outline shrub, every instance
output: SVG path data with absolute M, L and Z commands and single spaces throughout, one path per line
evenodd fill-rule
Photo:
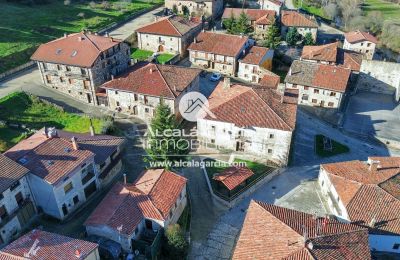
M 185 259 L 188 249 L 188 244 L 186 240 L 185 239 L 184 234 L 181 228 L 178 224 L 173 224 L 175 225 L 170 225 L 167 229 L 165 233 L 165 240 L 163 244 L 163 253 L 167 259 Z

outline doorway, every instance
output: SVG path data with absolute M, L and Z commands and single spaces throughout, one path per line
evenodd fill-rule
M 152 230 L 153 229 L 152 222 L 151 220 L 145 219 L 145 223 L 146 229 L 148 229 Z

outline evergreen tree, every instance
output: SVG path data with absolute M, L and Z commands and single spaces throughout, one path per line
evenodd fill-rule
M 235 34 L 248 34 L 253 31 L 251 26 L 250 21 L 246 14 L 243 12 L 242 12 L 239 17 L 234 27 Z
M 263 42 L 263 46 L 269 48 L 275 49 L 279 44 L 281 40 L 281 38 L 279 30 L 275 22 L 273 25 L 269 27 L 267 34 L 265 37 L 265 41 Z
M 286 35 L 286 40 L 287 44 L 291 46 L 296 45 L 297 41 L 301 38 L 300 37 L 299 33 L 298 33 L 296 28 L 292 27 L 290 27 Z
M 189 8 L 187 6 L 183 5 L 182 8 L 183 15 L 186 17 L 188 17 L 190 14 Z
M 172 12 L 175 14 L 178 14 L 178 10 L 177 5 L 174 4 L 172 8 Z
M 163 99 L 161 99 L 160 104 L 156 107 L 155 114 L 150 125 L 150 130 L 148 134 L 148 145 L 146 151 L 148 155 L 145 159 L 146 162 L 170 162 L 184 158 L 189 151 L 188 143 L 182 137 L 171 134 L 177 132 L 182 133 L 181 128 L 179 127 L 174 115 L 171 111 L 170 107 L 164 103 Z
M 303 40 L 303 45 L 315 45 L 315 43 L 311 33 L 309 32 L 307 33 L 306 34 Z
M 236 20 L 233 14 L 233 12 L 231 12 L 231 16 L 227 19 L 226 18 L 223 22 L 223 24 L 228 33 L 233 34 L 234 34 L 234 29 L 236 22 Z

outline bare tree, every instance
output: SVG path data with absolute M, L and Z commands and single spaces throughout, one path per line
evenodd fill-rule
M 339 12 L 339 8 L 336 3 L 329 3 L 328 5 L 324 6 L 324 11 L 327 16 L 331 19 L 334 20 L 336 16 L 337 16 Z
M 359 0 L 341 0 L 339 3 L 339 5 L 341 9 L 343 20 L 346 30 L 348 26 L 351 19 L 353 18 L 361 15 L 360 2 Z

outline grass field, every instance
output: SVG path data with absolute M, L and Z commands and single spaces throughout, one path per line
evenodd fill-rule
M 136 59 L 140 61 L 144 61 L 148 59 L 153 53 L 152 51 L 145 50 L 134 48 L 132 48 L 131 53 L 131 58 Z M 165 53 L 158 55 L 157 58 L 156 57 L 158 63 L 163 64 L 164 64 L 173 58 L 176 55 Z
M 100 1 L 89 5 L 90 1 L 70 1 L 70 5 L 64 5 L 64 0 L 50 0 L 49 4 L 29 6 L 0 0 L 0 8 L 1 12 L 0 19 L 0 73 L 27 62 L 32 54 L 39 44 L 52 40 L 61 36 L 65 33 L 71 33 L 78 32 L 85 28 L 95 31 L 108 25 L 121 20 L 134 13 L 150 7 L 157 3 L 163 2 L 162 0 L 146 1 L 132 0 L 132 2 L 119 2 L 114 0 L 108 1 L 109 6 L 106 10 Z
M 387 2 L 382 0 L 365 0 L 365 3 L 363 4 L 363 8 L 362 8 L 367 14 L 373 11 L 377 11 L 381 12 L 384 18 L 384 20 L 395 20 L 399 21 L 400 19 L 400 5 L 391 2 Z
M 349 152 L 350 151 L 349 147 L 346 146 L 333 140 L 331 141 L 332 143 L 332 150 L 330 151 L 324 150 L 324 146 L 323 141 L 324 136 L 322 135 L 317 135 L 315 136 L 316 148 L 316 154 L 322 157 L 327 157 L 336 155 Z
M 84 133 L 89 131 L 89 118 L 64 112 L 54 106 L 43 103 L 34 97 L 31 97 L 21 92 L 17 92 L 0 99 L 0 120 L 16 124 L 22 124 L 31 129 L 39 129 L 45 126 L 49 127 L 53 126 L 59 129 L 80 133 Z M 27 136 L 23 129 L 13 128 L 4 126 L 0 126 L 0 150 L 4 150 L 14 145 Z M 99 119 L 93 119 L 93 124 L 96 133 L 100 133 L 103 125 L 103 120 Z
M 300 7 L 309 13 L 314 15 L 319 16 L 326 19 L 330 19 L 325 15 L 323 8 L 320 8 L 313 6 L 306 1 L 308 0 L 303 0 L 302 2 L 302 6 L 300 6 L 301 4 L 301 0 L 292 0 L 295 6 L 295 7 L 300 8 Z

